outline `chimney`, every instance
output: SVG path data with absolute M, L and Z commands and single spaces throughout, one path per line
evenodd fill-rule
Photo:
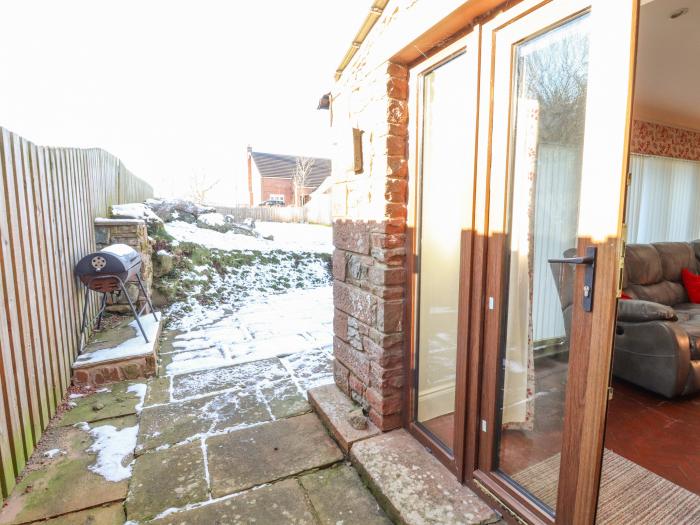
M 253 181 L 252 180 L 252 148 L 249 144 L 247 147 L 247 161 L 248 179 L 249 201 L 249 205 L 252 207 L 254 204 Z

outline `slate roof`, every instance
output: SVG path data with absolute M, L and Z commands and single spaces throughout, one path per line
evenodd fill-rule
M 267 177 L 287 179 L 292 179 L 295 171 L 297 156 L 268 153 L 254 151 L 250 153 L 262 177 Z M 306 179 L 306 186 L 314 189 L 318 188 L 321 184 L 331 173 L 331 160 L 323 158 L 314 158 L 314 163 Z

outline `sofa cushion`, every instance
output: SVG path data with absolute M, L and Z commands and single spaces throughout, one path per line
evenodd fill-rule
M 689 243 L 683 242 L 664 242 L 651 244 L 659 254 L 661 262 L 663 279 L 668 281 L 677 282 L 681 282 L 681 273 L 682 269 L 686 268 L 693 272 L 696 272 L 696 260 L 693 247 Z
M 669 306 L 674 306 L 679 303 L 686 303 L 688 300 L 685 289 L 681 283 L 666 281 L 662 281 L 658 283 L 647 285 L 641 285 L 628 283 L 628 285 L 624 290 L 624 292 L 635 299 L 660 303 Z
M 641 300 L 623 300 L 618 303 L 618 320 L 628 322 L 645 322 L 657 320 L 676 320 L 676 314 L 673 308 L 659 303 Z
M 698 275 L 688 269 L 684 268 L 681 273 L 682 281 L 690 302 L 696 304 L 700 303 L 700 275 Z
M 678 324 L 688 333 L 690 340 L 690 345 L 691 359 L 696 360 L 700 360 L 700 304 L 688 303 L 682 303 L 674 306 L 678 320 Z
M 659 253 L 654 246 L 646 244 L 631 244 L 626 246 L 625 259 L 625 263 L 627 282 L 625 283 L 628 287 L 634 285 L 642 285 L 644 286 L 659 283 L 663 278 L 663 271 Z

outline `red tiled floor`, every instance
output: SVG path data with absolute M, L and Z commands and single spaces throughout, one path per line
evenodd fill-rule
M 454 426 L 454 413 L 450 413 L 422 422 L 422 425 L 438 438 L 445 445 L 450 449 L 453 449 Z
M 613 384 L 615 396 L 609 405 L 605 446 L 624 457 L 673 482 L 700 495 L 700 395 L 669 400 L 623 381 L 615 380 Z
M 614 380 L 614 397 L 609 406 L 605 446 L 618 454 L 691 491 L 700 494 L 700 395 L 669 400 L 620 380 Z M 533 430 L 505 430 L 501 435 L 500 460 L 500 470 L 512 475 L 561 451 L 561 435 L 565 390 L 566 365 L 554 359 L 544 358 L 536 362 L 536 385 L 535 422 Z
M 540 462 L 560 452 L 564 410 L 566 376 L 568 367 L 564 356 L 560 357 L 546 357 L 538 358 L 535 363 L 535 415 L 534 426 L 533 430 L 517 430 L 511 429 L 502 431 L 499 458 L 501 470 L 510 475 L 514 475 L 527 467 Z

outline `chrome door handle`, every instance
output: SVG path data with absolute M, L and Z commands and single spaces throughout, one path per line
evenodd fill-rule
M 582 304 L 585 312 L 592 312 L 594 289 L 595 271 L 597 248 L 592 246 L 586 247 L 586 255 L 581 257 L 561 258 L 556 258 L 548 259 L 548 263 L 557 263 L 579 265 L 586 265 L 584 277 Z
M 595 256 L 587 256 L 589 255 L 581 257 L 561 258 L 556 258 L 548 259 L 548 263 L 561 263 L 581 265 L 594 264 L 595 262 Z

